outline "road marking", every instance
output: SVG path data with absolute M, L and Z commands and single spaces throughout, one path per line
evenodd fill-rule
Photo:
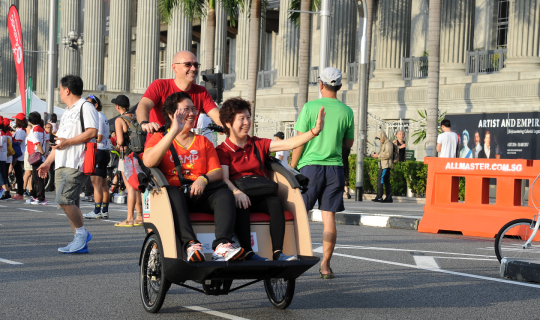
M 0 258 L 0 262 L 1 262 L 14 265 L 22 265 L 23 263 L 18 262 L 10 260 Z
M 333 255 L 338 256 L 361 260 L 386 264 L 404 267 L 436 272 L 478 279 L 520 286 L 535 288 L 540 289 L 540 285 L 501 279 L 494 278 L 452 271 L 440 269 L 427 268 L 420 266 L 401 263 L 369 258 L 350 255 L 337 253 L 334 252 Z M 315 252 L 322 253 L 322 246 L 313 250 Z
M 224 319 L 239 320 L 249 320 L 246 318 L 240 317 L 220 312 L 201 307 L 197 306 L 185 306 L 184 308 L 205 313 L 219 317 L 226 318 Z
M 379 247 L 354 246 L 350 245 L 336 245 L 335 249 L 336 248 L 352 249 L 367 250 L 393 251 L 412 252 L 429 253 L 440 254 L 457 255 L 470 256 L 490 258 L 496 258 L 496 256 L 484 255 L 471 254 L 461 253 L 446 252 L 430 251 L 417 250 L 407 249 L 389 248 Z M 314 243 L 312 244 L 322 245 L 322 243 Z
M 429 256 L 424 256 L 414 255 L 413 257 L 416 264 L 418 266 L 428 269 L 441 269 L 441 268 L 438 262 L 435 257 Z
M 100 220 L 112 222 L 117 223 L 119 223 L 123 221 L 118 221 L 106 219 L 100 219 Z
M 44 212 L 42 211 L 37 210 L 22 208 L 17 208 L 20 210 L 30 211 L 35 212 Z
M 60 215 L 64 216 L 66 214 L 59 213 L 56 215 Z
M 0 205 L 0 207 L 10 207 L 8 206 Z

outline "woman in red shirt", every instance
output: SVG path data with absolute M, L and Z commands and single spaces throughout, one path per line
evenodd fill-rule
M 143 160 L 146 167 L 157 167 L 163 172 L 170 185 L 167 189 L 172 209 L 175 215 L 174 220 L 176 233 L 186 251 L 189 262 L 197 262 L 204 261 L 203 250 L 193 230 L 188 212 L 207 213 L 214 214 L 216 239 L 212 243 L 214 261 L 238 261 L 243 259 L 244 251 L 241 247 L 237 247 L 232 244 L 236 214 L 233 194 L 222 181 L 222 172 L 217 154 L 211 142 L 204 136 L 195 134 L 189 131 L 194 127 L 198 111 L 188 94 L 184 92 L 178 92 L 171 95 L 165 100 L 162 110 L 163 115 L 166 120 L 166 134 L 156 133 L 146 142 Z M 172 147 L 176 154 L 182 167 L 182 172 L 178 174 L 173 158 Z M 184 184 L 190 184 L 190 191 L 181 192 L 180 187 Z
M 320 109 L 316 125 L 313 129 L 307 132 L 285 140 L 274 140 L 251 137 L 247 134 L 251 126 L 251 107 L 250 103 L 240 98 L 231 98 L 224 102 L 220 110 L 220 120 L 223 125 L 224 131 L 229 137 L 216 148 L 223 170 L 223 178 L 234 195 L 237 208 L 237 233 L 240 244 L 248 253 L 252 252 L 250 233 L 244 231 L 250 229 L 250 212 L 262 212 L 270 215 L 270 232 L 272 240 L 273 254 L 273 260 L 280 260 L 284 261 L 297 260 L 296 256 L 288 256 L 282 253 L 285 230 L 285 218 L 282 204 L 278 197 L 268 197 L 264 199 L 251 199 L 232 183 L 242 177 L 248 175 L 266 176 L 266 172 L 261 171 L 260 164 L 255 155 L 254 146 L 258 149 L 262 162 L 268 159 L 270 152 L 290 150 L 303 145 L 319 134 L 323 130 L 325 113 L 323 107 Z

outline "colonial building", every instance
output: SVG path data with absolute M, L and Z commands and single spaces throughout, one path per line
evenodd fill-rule
M 127 94 L 135 105 L 154 78 L 172 78 L 171 63 L 173 54 L 180 50 L 192 50 L 203 64 L 201 70 L 212 68 L 225 74 L 225 97 L 247 96 L 247 80 L 249 37 L 249 14 L 237 12 L 233 22 L 217 1 L 214 64 L 210 66 L 205 65 L 206 20 L 202 19 L 189 20 L 180 9 L 175 9 L 169 24 L 161 23 L 157 10 L 157 0 L 59 0 L 58 63 L 58 77 L 70 73 L 82 75 L 87 92 L 101 97 L 105 105 L 106 115 L 113 116 L 113 110 L 108 108 L 111 98 L 120 93 Z M 439 110 L 453 113 L 503 112 L 520 110 L 535 111 L 540 103 L 540 0 L 442 0 L 440 61 L 441 65 Z M 388 121 L 401 120 L 405 123 L 419 118 L 417 111 L 427 108 L 427 55 L 429 0 L 376 0 L 373 29 L 372 64 L 369 97 L 369 114 Z M 292 134 L 292 126 L 297 116 L 299 27 L 287 19 L 291 0 L 270 0 L 262 19 L 256 120 L 259 136 L 272 136 L 277 129 Z M 358 98 L 358 60 L 363 23 L 358 14 L 356 0 L 331 0 L 332 16 L 330 24 L 330 65 L 342 70 L 345 82 L 338 97 L 356 111 Z M 0 103 L 18 96 L 15 70 L 5 21 L 10 4 L 18 5 L 21 18 L 25 51 L 47 51 L 49 0 L 0 0 Z M 41 98 L 46 98 L 47 54 L 25 52 L 25 75 L 34 79 L 34 89 Z M 318 15 L 313 15 L 310 84 L 310 99 L 317 98 L 316 80 L 319 70 L 320 21 Z M 73 51 L 61 41 L 71 30 L 84 40 L 84 44 Z M 423 158 L 423 146 L 410 146 Z M 377 125 L 373 119 L 369 125 Z

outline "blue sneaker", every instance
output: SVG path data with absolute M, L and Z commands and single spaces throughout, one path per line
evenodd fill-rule
M 256 254 L 253 254 L 250 258 L 249 260 L 252 261 L 269 261 L 269 259 L 267 258 L 262 257 Z
M 278 259 L 280 261 L 291 261 L 298 260 L 298 258 L 294 255 L 292 255 L 288 256 L 282 253 L 281 253 Z
M 92 239 L 92 235 L 87 231 L 87 235 L 85 239 L 83 235 L 78 235 L 76 234 L 73 241 L 65 247 L 58 248 L 58 251 L 64 253 L 87 253 L 88 251 L 87 243 Z

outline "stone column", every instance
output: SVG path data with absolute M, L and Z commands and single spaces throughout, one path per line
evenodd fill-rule
M 399 80 L 402 78 L 401 71 L 403 57 L 409 57 L 410 41 L 410 28 L 411 2 L 407 0 L 380 0 L 378 8 L 378 23 L 379 27 L 377 30 L 376 67 L 374 73 L 376 80 Z
M 287 11 L 291 4 L 291 0 L 280 0 L 279 25 L 279 32 L 281 45 L 279 54 L 280 58 L 277 70 L 276 86 L 283 87 L 298 86 L 298 71 L 299 63 L 298 65 L 299 51 L 299 27 L 288 19 L 289 15 Z
M 50 0 L 38 0 L 38 16 L 37 47 L 37 51 L 48 51 L 49 39 L 49 20 Z M 39 53 L 37 56 L 37 73 L 34 87 L 36 92 L 40 95 L 45 95 L 47 91 L 48 79 L 48 54 L 44 53 Z M 55 80 L 55 84 L 57 84 L 57 80 Z
M 175 78 L 175 75 L 172 69 L 173 58 L 176 53 L 180 51 L 191 51 L 192 45 L 192 23 L 188 17 L 184 13 L 181 6 L 177 5 L 173 10 L 171 20 L 168 26 L 168 30 L 166 54 L 166 73 L 168 78 Z
M 473 50 L 473 36 L 475 4 L 475 0 L 442 0 L 441 7 L 441 26 L 440 49 L 440 71 L 442 75 L 448 75 L 465 76 L 466 52 Z
M 137 15 L 136 63 L 135 84 L 135 92 L 140 93 L 144 93 L 151 82 L 158 78 L 159 65 L 160 22 L 157 7 L 157 0 L 138 0 Z
M 13 55 L 7 25 L 7 14 L 11 5 L 13 4 L 18 5 L 18 0 L 0 0 L 0 10 L 3 14 L 0 15 L 0 53 L 1 57 L 0 62 L 0 96 L 7 97 L 15 96 L 15 84 L 17 79 Z
M 506 67 L 503 71 L 524 71 L 533 70 L 538 71 L 540 67 L 540 4 L 537 0 L 510 0 L 510 11 L 508 37 L 508 48 L 507 59 L 505 62 Z
M 130 87 L 131 51 L 131 38 L 132 34 L 131 25 L 131 0 L 111 0 L 110 5 L 110 22 L 109 35 L 108 54 L 107 87 L 107 91 L 122 92 L 128 92 Z M 114 19 L 114 17 L 125 17 L 122 19 Z
M 46 56 L 46 54 L 40 54 L 33 52 L 27 52 L 27 50 L 33 51 L 37 51 L 38 25 L 38 0 L 25 0 L 20 2 L 18 9 L 20 17 L 24 51 L 24 61 L 25 87 L 27 86 L 29 77 L 31 77 L 33 82 L 33 90 L 35 90 L 37 63 L 37 57 L 42 55 Z M 18 81 L 17 86 L 18 88 Z
M 81 31 L 79 24 L 80 19 L 79 18 L 81 8 L 80 7 L 80 0 L 63 0 L 62 3 L 60 15 L 60 38 L 67 37 L 70 31 L 76 31 L 80 38 Z M 74 51 L 62 44 L 59 44 L 61 55 L 60 60 L 61 62 L 59 78 L 69 74 L 80 75 L 80 51 L 81 49 Z
M 225 68 L 226 62 L 227 28 L 227 20 L 228 14 L 221 2 L 215 1 L 215 12 L 216 20 L 214 52 L 214 64 L 215 68 L 214 72 L 223 72 Z
M 96 86 L 104 84 L 103 71 L 104 73 L 104 32 L 103 28 L 104 12 L 104 2 L 101 0 L 85 0 L 84 23 L 84 40 L 85 42 L 83 54 L 82 75 L 84 86 L 84 90 L 88 90 L 92 91 L 96 90 Z
M 229 38 L 229 67 L 227 71 L 227 74 L 234 74 L 236 69 L 236 38 Z
M 245 13 L 240 12 L 238 19 L 238 33 L 236 37 L 236 67 L 235 71 L 236 75 L 236 79 L 234 84 L 235 88 L 234 90 L 247 90 L 248 84 L 248 68 L 249 46 L 249 27 L 250 23 L 249 18 L 249 11 L 247 8 Z
M 419 57 L 423 56 L 426 51 L 427 53 L 427 46 L 429 22 L 429 0 L 412 0 L 411 13 L 411 23 L 410 56 Z
M 343 73 L 343 83 L 346 83 L 347 75 L 348 72 L 347 63 L 356 61 L 355 52 L 356 47 L 357 13 L 358 12 L 355 1 L 342 0 L 334 0 L 331 7 L 332 13 L 330 24 L 330 30 L 334 30 L 328 34 L 330 38 L 329 45 L 329 66 L 337 68 Z

